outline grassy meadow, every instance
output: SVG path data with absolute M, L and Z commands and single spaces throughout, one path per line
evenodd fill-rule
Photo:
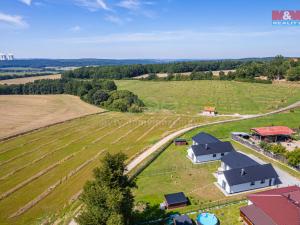
M 108 112 L 101 114 L 88 116 L 46 128 L 24 135 L 0 143 L 0 224 L 6 225 L 17 224 L 38 224 L 60 213 L 69 207 L 68 203 L 76 197 L 86 181 L 91 178 L 92 171 L 106 152 L 115 153 L 121 151 L 127 154 L 129 160 L 170 133 L 187 126 L 225 119 L 224 117 L 209 118 L 196 115 L 204 105 L 216 105 L 221 113 L 252 113 L 265 112 L 297 101 L 300 94 L 298 86 L 276 85 L 267 85 L 231 82 L 208 81 L 174 82 L 117 81 L 118 86 L 122 89 L 128 89 L 133 91 L 141 97 L 149 108 L 149 112 L 138 114 Z M 205 202 L 220 201 L 224 198 L 212 183 L 214 179 L 212 173 L 218 168 L 218 163 L 192 166 L 185 156 L 185 147 L 179 147 L 171 146 L 152 164 L 139 176 L 138 181 L 139 188 L 135 192 L 138 201 L 147 201 L 153 204 L 161 203 L 163 193 L 182 190 L 186 192 L 191 196 L 195 208 Z M 300 111 L 296 109 L 295 113 L 285 113 L 264 118 L 203 128 L 188 133 L 183 136 L 189 139 L 200 130 L 204 130 L 224 139 L 228 139 L 231 131 L 247 131 L 250 127 L 277 124 L 295 127 L 300 126 Z M 36 120 L 39 116 L 28 115 L 32 121 Z M 14 119 L 20 122 L 21 114 Z
M 234 113 L 247 114 L 256 114 L 274 110 L 298 101 L 300 98 L 300 90 L 299 86 L 288 84 L 262 84 L 246 83 L 230 81 L 171 81 L 167 82 L 161 81 L 147 81 L 125 80 L 116 81 L 118 88 L 130 90 L 139 96 L 151 110 L 167 110 L 181 114 L 196 114 L 202 111 L 204 106 L 215 106 L 220 114 L 230 114 Z
M 221 202 L 245 198 L 245 194 L 235 195 L 231 197 L 225 197 L 221 191 L 213 183 L 217 181 L 213 174 L 220 165 L 220 161 L 195 165 L 186 157 L 187 146 L 176 146 L 172 144 L 151 164 L 137 177 L 137 183 L 138 187 L 135 191 L 136 201 L 139 202 L 149 203 L 152 207 L 157 206 L 164 201 L 164 194 L 179 192 L 183 191 L 190 199 L 192 205 L 170 212 L 179 212 L 183 213 L 199 209 L 204 205 L 216 202 Z M 288 112 L 256 119 L 242 121 L 210 126 L 199 128 L 185 134 L 182 137 L 187 139 L 191 144 L 191 138 L 196 134 L 203 131 L 211 134 L 223 140 L 230 140 L 230 134 L 234 131 L 241 131 L 248 132 L 250 128 L 254 127 L 276 125 L 284 125 L 297 129 L 300 125 L 300 109 L 297 109 L 292 112 Z M 234 205 L 226 208 L 211 211 L 218 216 L 223 224 L 239 224 L 238 216 L 240 208 Z M 232 142 L 236 149 L 256 156 L 265 161 L 273 164 L 300 179 L 300 173 L 293 170 L 288 167 L 281 164 L 248 148 L 237 143 Z
M 99 163 L 99 159 L 107 152 L 115 153 L 121 151 L 127 154 L 131 158 L 156 142 L 164 136 L 185 126 L 211 121 L 223 118 L 210 118 L 187 116 L 179 116 L 171 114 L 130 114 L 109 112 L 101 114 L 88 116 L 84 118 L 74 120 L 25 135 L 0 143 L 0 224 L 35 224 L 56 213 L 65 206 L 81 189 L 86 181 L 91 178 L 91 172 Z

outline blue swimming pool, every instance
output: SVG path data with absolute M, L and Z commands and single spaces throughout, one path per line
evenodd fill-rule
M 218 220 L 216 216 L 214 214 L 208 213 L 202 213 L 198 215 L 197 220 L 198 224 L 201 225 L 216 225 L 218 224 Z

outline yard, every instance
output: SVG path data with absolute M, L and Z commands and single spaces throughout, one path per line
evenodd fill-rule
M 204 205 L 216 203 L 216 204 L 237 199 L 242 199 L 246 194 L 237 195 L 230 197 L 225 197 L 213 183 L 215 179 L 212 173 L 216 171 L 221 162 L 216 162 L 194 165 L 190 161 L 186 156 L 186 152 L 187 146 L 176 146 L 172 144 L 151 164 L 138 176 L 137 180 L 138 188 L 135 192 L 137 202 L 147 202 L 152 206 L 158 207 L 160 203 L 164 201 L 164 194 L 183 191 L 189 198 L 191 202 L 190 206 L 179 209 L 172 212 L 177 212 L 184 213 L 202 208 Z M 283 113 L 262 118 L 217 125 L 196 129 L 182 136 L 191 143 L 191 137 L 202 131 L 207 132 L 223 140 L 230 140 L 230 134 L 234 131 L 248 131 L 253 127 L 271 125 L 284 125 L 292 127 L 298 127 L 300 123 L 300 110 L 298 109 L 293 112 Z M 239 212 L 238 210 L 240 205 L 234 205 L 227 208 L 212 210 L 223 223 L 220 224 L 239 224 L 238 216 Z M 300 179 L 300 173 L 293 170 L 286 166 L 256 152 L 237 143 L 232 142 L 236 149 L 255 156 L 265 161 L 273 164 L 294 176 Z

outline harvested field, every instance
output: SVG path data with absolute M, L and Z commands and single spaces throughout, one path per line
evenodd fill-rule
M 169 114 L 130 114 L 109 112 L 77 119 L 53 126 L 9 140 L 1 142 L 0 147 L 0 218 L 1 224 L 36 224 L 58 212 L 80 191 L 86 181 L 91 178 L 91 171 L 99 164 L 99 160 L 107 152 L 115 153 L 121 151 L 128 155 L 129 160 L 167 134 L 187 125 L 203 123 L 216 120 L 220 120 L 225 118 L 213 118 L 197 117 Z
M 9 84 L 7 85 L 16 84 L 23 84 L 35 81 L 35 80 L 48 79 L 59 79 L 61 78 L 61 74 L 52 74 L 54 75 L 38 76 L 31 77 L 19 78 L 14 79 L 2 80 L 1 79 L 0 84 Z
M 21 133 L 52 124 L 70 119 L 103 111 L 102 109 L 86 103 L 80 100 L 79 97 L 68 95 L 0 95 L 0 121 L 1 125 L 0 132 L 0 139 Z

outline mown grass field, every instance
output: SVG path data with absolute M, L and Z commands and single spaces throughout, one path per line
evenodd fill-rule
M 136 202 L 146 202 L 153 206 L 157 206 L 164 201 L 164 194 L 179 192 L 183 191 L 190 199 L 191 205 L 184 208 L 173 211 L 174 212 L 187 212 L 199 209 L 204 205 L 210 203 L 235 200 L 244 198 L 246 194 L 237 195 L 230 197 L 225 197 L 215 185 L 216 179 L 212 174 L 220 166 L 220 162 L 214 162 L 197 165 L 193 165 L 186 156 L 186 146 L 179 147 L 172 144 L 149 166 L 137 177 L 137 181 L 138 189 L 135 190 Z M 285 125 L 294 128 L 300 127 L 300 109 L 297 109 L 292 112 L 288 112 L 261 118 L 210 126 L 199 128 L 185 134 L 181 137 L 188 139 L 191 144 L 191 138 L 196 134 L 203 131 L 211 134 L 223 140 L 230 140 L 231 132 L 236 131 L 241 131 L 248 132 L 253 127 L 276 125 Z M 222 224 L 239 224 L 238 215 L 238 211 L 239 207 L 232 206 L 222 209 L 213 211 L 221 220 Z M 256 156 L 265 161 L 273 164 L 288 172 L 294 176 L 300 179 L 300 173 L 293 170 L 273 160 L 237 143 L 233 142 L 236 149 Z
M 220 114 L 230 114 L 234 113 L 247 114 L 256 114 L 274 110 L 298 101 L 300 98 L 300 90 L 299 86 L 278 83 L 273 85 L 267 84 L 258 84 L 237 82 L 225 81 L 176 81 L 168 82 L 125 80 L 115 81 L 120 89 L 126 89 L 132 91 L 144 100 L 147 106 L 152 110 L 167 110 L 181 114 L 196 114 L 202 111 L 204 106 L 215 106 Z
M 35 224 L 56 213 L 78 194 L 86 181 L 91 178 L 91 172 L 99 163 L 99 159 L 107 152 L 115 153 L 121 151 L 127 154 L 130 159 L 169 133 L 187 125 L 197 124 L 211 120 L 216 120 L 216 118 L 210 118 L 186 116 L 178 116 L 171 114 L 126 114 L 109 112 L 102 114 L 94 115 L 60 124 L 6 141 L 0 143 L 0 224 Z

